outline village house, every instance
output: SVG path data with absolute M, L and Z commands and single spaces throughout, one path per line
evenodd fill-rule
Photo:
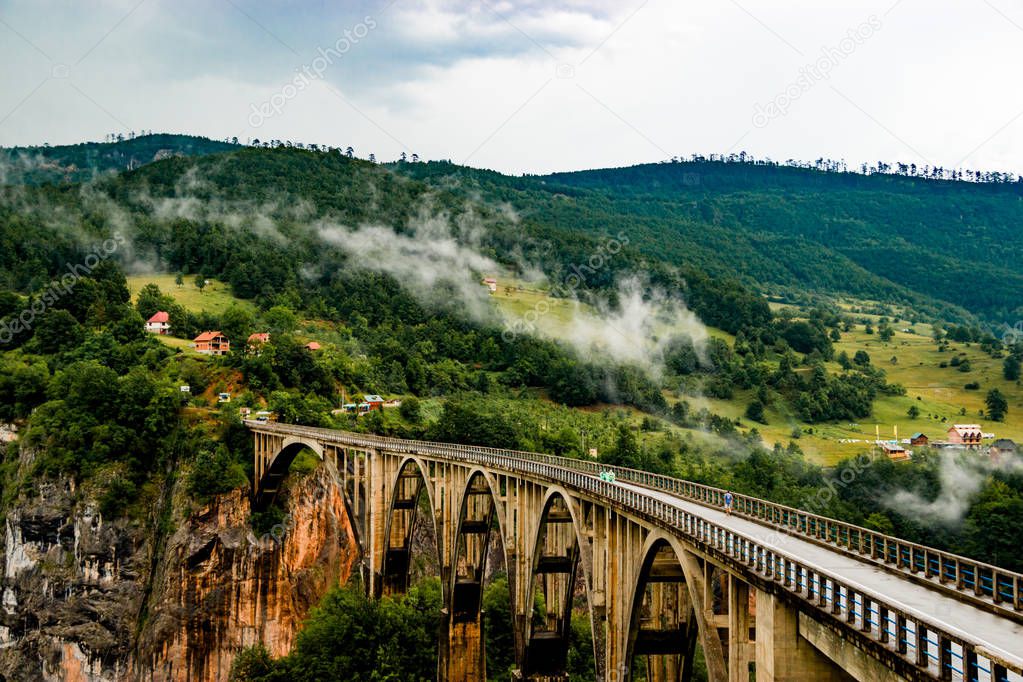
M 246 352 L 260 357 L 262 351 L 262 347 L 270 340 L 270 333 L 266 332 L 260 333 L 251 333 L 246 342 Z
M 313 352 L 321 350 L 321 346 L 318 342 L 312 341 L 305 345 L 306 349 Z
M 883 442 L 881 445 L 882 450 L 890 459 L 895 461 L 906 460 L 910 458 L 910 453 L 903 447 L 897 443 L 889 442 Z
M 229 352 L 230 348 L 230 341 L 219 331 L 205 331 L 193 340 L 193 344 L 196 351 L 204 354 L 221 356 Z
M 381 396 L 373 394 L 369 394 L 364 396 L 362 404 L 369 407 L 364 411 L 382 410 L 385 401 Z
M 1004 438 L 994 440 L 989 449 L 989 456 L 996 463 L 1016 455 L 1018 451 L 1018 447 L 1014 441 Z
M 158 311 L 145 322 L 145 330 L 150 333 L 164 335 L 168 334 L 170 329 L 168 312 L 164 311 Z
M 918 432 L 919 433 L 914 433 L 910 439 L 910 444 L 914 446 L 927 446 L 929 443 L 929 438 L 925 434 Z
M 976 447 L 980 445 L 983 434 L 980 426 L 976 424 L 955 424 L 948 429 L 946 442 L 951 445 L 961 445 L 969 447 Z
M 491 293 L 495 293 L 497 290 L 497 282 L 496 278 L 490 277 L 486 277 L 488 278 L 484 278 L 483 282 L 488 288 Z
M 262 345 L 268 342 L 270 338 L 270 332 L 264 332 L 262 333 L 254 333 L 249 336 L 247 341 L 250 346 Z

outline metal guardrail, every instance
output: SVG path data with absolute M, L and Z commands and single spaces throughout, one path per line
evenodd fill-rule
M 1016 652 L 991 652 L 987 644 L 947 632 L 924 616 L 906 612 L 877 594 L 845 582 L 842 577 L 809 565 L 752 539 L 650 495 L 599 479 L 600 470 L 614 470 L 616 478 L 710 506 L 722 507 L 724 490 L 646 472 L 523 451 L 397 439 L 311 427 L 246 421 L 251 430 L 301 436 L 338 444 L 387 450 L 398 453 L 434 455 L 512 472 L 539 476 L 620 505 L 667 527 L 742 565 L 765 580 L 775 582 L 804 601 L 882 645 L 925 674 L 938 679 L 990 680 L 1000 682 L 1023 679 L 1023 661 Z M 734 495 L 733 508 L 743 516 L 864 558 L 892 562 L 899 571 L 938 579 L 923 583 L 941 591 L 962 591 L 972 599 L 988 598 L 1000 608 L 1022 609 L 1023 576 L 992 566 L 806 512 L 746 496 Z

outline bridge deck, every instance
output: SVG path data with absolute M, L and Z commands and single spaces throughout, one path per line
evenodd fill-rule
M 723 511 L 673 496 L 669 493 L 621 482 L 621 486 L 653 497 L 753 539 L 765 546 L 822 571 L 838 576 L 852 587 L 877 596 L 909 613 L 916 614 L 967 640 L 976 642 L 1012 661 L 1023 661 L 1023 625 L 995 615 L 943 593 L 912 582 L 853 556 L 834 551 L 794 535 L 780 535 L 776 530 L 743 518 L 728 515 Z

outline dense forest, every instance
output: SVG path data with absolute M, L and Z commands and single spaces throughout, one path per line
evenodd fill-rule
M 1023 217 L 1023 187 L 1019 184 L 981 184 L 890 175 L 825 172 L 814 169 L 701 160 L 517 178 L 445 164 L 403 164 L 405 172 L 437 182 L 449 176 L 478 187 L 485 195 L 523 207 L 523 219 L 546 225 L 570 225 L 576 230 L 593 231 L 608 223 L 625 232 L 643 255 L 698 267 L 710 275 L 736 278 L 755 288 L 782 296 L 801 291 L 843 293 L 870 299 L 907 302 L 924 315 L 966 321 L 978 316 L 990 322 L 1012 324 L 1019 318 L 1023 276 L 1019 267 L 1022 246 L 1015 228 Z

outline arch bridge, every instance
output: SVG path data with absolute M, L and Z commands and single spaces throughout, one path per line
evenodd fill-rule
M 593 636 L 595 681 L 631 681 L 634 659 L 643 657 L 647 681 L 691 680 L 698 645 L 711 681 L 788 680 L 963 680 L 983 682 L 1023 682 L 1023 575 L 800 510 L 736 494 L 731 515 L 723 511 L 723 490 L 641 471 L 601 466 L 595 462 L 490 448 L 404 440 L 318 428 L 249 421 L 255 440 L 255 507 L 271 504 L 296 454 L 306 447 L 337 469 L 362 551 L 365 584 L 372 594 L 396 594 L 407 589 L 417 523 L 430 524 L 436 539 L 445 607 L 438 668 L 440 681 L 486 680 L 481 601 L 490 563 L 503 557 L 509 581 L 516 667 L 514 679 L 549 682 L 566 680 L 571 614 L 584 597 Z M 601 470 L 615 471 L 614 483 L 600 479 Z

